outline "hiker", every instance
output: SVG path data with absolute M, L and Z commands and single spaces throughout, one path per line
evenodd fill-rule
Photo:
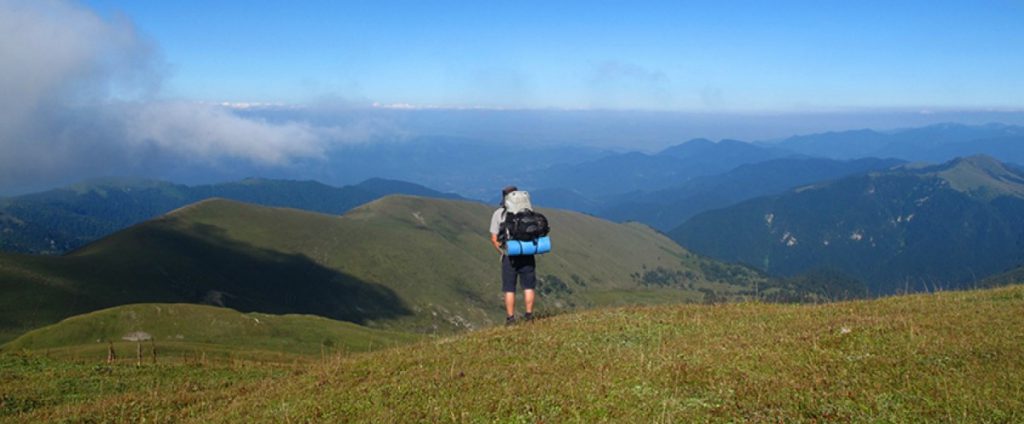
M 495 249 L 499 252 L 502 271 L 502 289 L 504 293 L 504 299 L 506 310 L 506 325 L 511 325 L 515 323 L 515 293 L 517 281 L 522 285 L 525 299 L 525 312 L 523 319 L 527 321 L 532 320 L 533 304 L 534 304 L 536 279 L 535 274 L 535 259 L 533 255 L 508 256 L 503 248 L 505 242 L 504 238 L 506 215 L 506 198 L 508 194 L 519 190 L 514 186 L 507 186 L 502 191 L 501 207 L 494 211 L 490 224 L 491 242 Z

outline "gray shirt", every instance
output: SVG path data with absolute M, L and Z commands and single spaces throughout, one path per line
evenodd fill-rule
M 500 224 L 504 221 L 504 208 L 498 208 L 493 214 L 491 219 L 490 226 L 490 233 L 495 235 L 499 233 L 500 228 Z

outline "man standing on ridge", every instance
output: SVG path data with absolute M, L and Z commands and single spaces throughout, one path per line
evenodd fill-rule
M 525 308 L 524 320 L 528 321 L 532 320 L 532 313 L 535 296 L 535 259 L 533 255 L 528 255 L 509 257 L 503 248 L 504 240 L 499 240 L 499 234 L 503 232 L 503 226 L 506 210 L 505 199 L 508 194 L 519 189 L 514 186 L 507 186 L 502 191 L 501 207 L 494 212 L 490 223 L 491 242 L 493 246 L 500 254 L 502 273 L 502 289 L 504 293 L 504 299 L 506 310 L 506 326 L 515 323 L 515 294 L 517 277 L 524 290 Z

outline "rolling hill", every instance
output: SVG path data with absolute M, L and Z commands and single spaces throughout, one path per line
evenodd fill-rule
M 205 303 L 250 312 L 311 314 L 385 328 L 429 332 L 482 327 L 501 320 L 498 255 L 490 248 L 485 229 L 492 207 L 474 202 L 391 195 L 359 207 L 340 217 L 290 209 L 264 207 L 218 199 L 202 201 L 117 233 L 61 257 L 0 254 L 0 288 L 6 294 L 0 302 L 1 340 L 8 340 L 21 333 L 78 314 L 130 303 Z M 645 302 L 706 301 L 754 295 L 803 296 L 798 288 L 773 283 L 751 269 L 728 265 L 693 255 L 648 227 L 637 224 L 617 224 L 569 211 L 544 210 L 553 226 L 554 252 L 538 259 L 540 305 L 550 311 L 598 305 Z
M 109 342 L 119 357 L 134 360 L 138 341 L 144 343 L 146 359 L 152 360 L 152 348 L 160 358 L 202 355 L 228 355 L 259 360 L 278 359 L 294 359 L 293 355 L 312 356 L 339 353 L 360 352 L 408 343 L 420 338 L 412 334 L 369 329 L 355 324 L 308 315 L 276 315 L 260 313 L 245 314 L 226 308 L 189 304 L 133 304 L 106 309 L 72 317 L 55 324 L 31 331 L 0 347 L 3 352 L 45 351 L 48 356 L 98 360 L 106 356 Z
M 724 260 L 744 262 L 773 274 L 789 275 L 817 268 L 827 268 L 839 271 L 867 283 L 875 293 L 944 288 L 972 287 L 979 279 L 1024 264 L 1024 175 L 987 156 L 973 156 L 934 166 L 918 167 L 908 166 L 891 171 L 855 176 L 820 185 L 805 187 L 777 196 L 754 199 L 734 206 L 701 214 L 671 232 L 673 239 L 697 252 Z
M 2 391 L 0 421 L 151 422 L 637 422 L 1019 422 L 1024 419 L 1020 382 L 1024 377 L 1024 313 L 1024 285 L 990 290 L 959 291 L 817 305 L 774 305 L 751 302 L 723 305 L 677 305 L 601 309 L 561 315 L 510 328 L 493 328 L 366 353 L 334 357 L 320 363 L 269 364 L 210 361 L 206 365 L 168 363 L 112 366 L 59 360 L 38 354 L 0 356 Z
M 0 339 L 5 341 L 20 333 L 75 315 L 109 307 L 133 303 L 202 303 L 230 307 L 241 310 L 280 314 L 295 313 L 311 314 L 360 323 L 366 320 L 410 313 L 395 294 L 384 286 L 367 283 L 349 275 L 324 267 L 305 257 L 258 248 L 225 238 L 217 228 L 203 225 L 176 227 L 173 219 L 164 218 L 124 230 L 63 257 L 0 254 L 0 287 L 5 294 L 0 300 Z
M 242 181 L 210 185 L 188 186 L 159 181 L 124 178 L 116 179 L 111 178 L 83 183 L 65 188 L 0 200 L 0 250 L 9 252 L 55 254 L 65 253 L 114 232 L 177 208 L 206 199 L 216 197 L 269 206 L 287 207 L 331 214 L 343 213 L 356 206 L 390 194 L 403 194 L 443 198 L 460 198 L 455 195 L 442 193 L 414 184 L 399 181 L 371 179 L 352 186 L 334 187 L 311 181 L 294 181 L 251 178 Z

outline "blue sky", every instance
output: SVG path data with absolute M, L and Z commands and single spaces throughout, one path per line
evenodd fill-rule
M 480 142 L 520 142 L 652 151 L 693 138 L 765 140 L 816 132 L 866 128 L 882 130 L 947 122 L 982 124 L 995 121 L 1024 126 L 1024 2 L 815 1 L 803 2 L 475 1 L 471 2 L 299 1 L 0 0 L 0 139 L 0 193 L 66 183 L 97 175 L 166 175 L 239 163 L 279 170 L 301 161 L 326 161 L 331 153 L 350 145 L 434 136 L 467 137 Z M 285 106 L 243 110 L 238 103 L 281 103 Z M 386 107 L 404 106 L 445 110 L 395 111 Z
M 107 19 L 127 19 L 158 48 L 168 66 L 161 96 L 194 100 L 301 103 L 330 99 L 350 102 L 468 107 L 788 112 L 900 108 L 1017 109 L 1024 107 L 1024 2 L 906 2 L 832 1 L 796 2 L 482 2 L 199 1 L 124 1 L 90 0 L 83 4 Z

